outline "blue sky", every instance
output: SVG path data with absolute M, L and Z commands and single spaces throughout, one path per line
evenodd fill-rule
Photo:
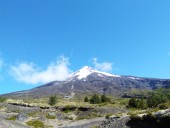
M 170 78 L 170 0 L 164 0 L 96 0 L 35 0 L 19 0 L 15 1 L 11 0 L 0 0 L 0 94 L 20 90 L 32 88 L 54 79 L 58 80 L 62 80 L 69 74 L 77 70 L 86 65 L 102 71 L 109 72 L 115 74 L 140 76 L 145 77 Z

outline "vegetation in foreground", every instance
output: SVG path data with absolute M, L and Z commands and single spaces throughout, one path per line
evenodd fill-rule
M 57 103 L 57 96 L 50 96 L 49 99 L 49 105 L 53 106 L 54 105 Z
M 42 121 L 36 120 L 32 120 L 25 123 L 29 126 L 33 126 L 35 128 L 44 128 L 44 123 Z
M 157 117 L 151 114 L 147 114 L 147 115 L 142 116 L 144 117 L 135 116 L 131 116 L 131 120 L 126 124 L 129 126 L 131 127 L 129 128 L 168 128 L 170 125 L 170 116 L 167 116 Z
M 150 93 L 146 99 L 142 98 L 134 98 L 134 97 L 129 100 L 128 107 L 130 108 L 145 109 L 150 108 L 154 108 L 159 107 L 161 109 L 165 109 L 169 107 L 167 103 L 170 101 L 170 89 L 160 88 L 162 89 L 155 90 L 154 92 Z
M 108 119 L 113 115 L 118 116 L 122 116 L 123 111 L 119 109 L 125 110 L 128 115 L 133 115 L 131 120 L 136 120 L 137 124 L 142 122 L 149 118 L 149 114 L 147 117 L 143 118 L 135 116 L 134 115 L 157 111 L 160 109 L 166 109 L 170 107 L 170 89 L 159 89 L 152 92 L 148 93 L 148 95 L 145 94 L 145 97 L 140 96 L 142 97 L 122 98 L 114 97 L 103 95 L 93 94 L 80 96 L 83 98 L 75 99 L 65 99 L 58 96 L 52 96 L 44 98 L 36 99 L 18 100 L 12 99 L 14 100 L 4 98 L 3 102 L 9 103 L 13 103 L 17 102 L 17 104 L 25 104 L 28 106 L 34 107 L 34 105 L 39 107 L 41 109 L 34 111 L 27 112 L 28 118 L 32 120 L 30 120 L 25 123 L 28 125 L 36 128 L 41 127 L 47 127 L 43 125 L 46 123 L 43 121 L 38 122 L 40 117 L 44 119 L 48 122 L 49 121 L 54 122 L 58 120 L 58 119 L 63 120 L 68 122 L 71 121 L 76 121 L 84 119 L 89 119 L 99 117 L 104 117 Z M 23 111 L 17 108 L 15 109 L 11 109 L 10 111 L 13 113 L 18 114 L 22 112 Z M 16 116 L 8 116 L 10 117 L 5 119 L 9 120 L 14 121 L 17 120 Z M 0 111 L 3 110 L 1 111 L 7 110 L 9 113 L 9 109 L 5 106 L 5 110 L 2 102 L 2 107 L 0 107 Z M 157 125 L 162 125 L 161 120 L 157 119 L 155 119 L 159 124 Z M 113 108 L 114 110 L 118 109 L 121 111 L 113 111 L 112 112 Z M 162 118 L 165 120 L 169 120 L 167 116 L 166 118 Z M 134 128 L 136 127 L 132 127 L 130 128 Z M 151 115 L 150 118 L 152 118 Z

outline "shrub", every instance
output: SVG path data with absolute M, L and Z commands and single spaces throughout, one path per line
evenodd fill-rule
M 132 98 L 129 100 L 128 107 L 135 108 L 139 107 L 138 106 L 138 100 L 137 102 L 136 98 Z
M 101 101 L 98 95 L 96 94 L 94 94 L 90 100 L 90 103 L 93 104 L 99 104 Z
M 56 96 L 53 96 L 49 97 L 49 105 L 53 106 L 54 105 L 57 103 L 57 97 Z
M 153 108 L 157 107 L 158 105 L 166 102 L 169 100 L 170 100 L 170 89 L 167 89 L 161 88 L 157 90 L 150 94 L 150 95 L 147 101 L 148 107 Z
M 109 119 L 112 114 L 108 114 L 104 117 L 107 119 Z
M 71 120 L 75 119 L 73 117 L 67 116 L 66 115 L 65 119 Z
M 132 98 L 129 100 L 128 107 L 132 108 L 136 108 L 143 109 L 147 108 L 147 105 L 145 100 L 144 99 L 140 99 Z
M 101 96 L 101 101 L 102 103 L 109 102 L 110 102 L 110 99 L 104 95 Z
M 147 105 L 146 100 L 142 99 L 139 100 L 138 108 L 142 109 L 146 109 L 147 107 Z
M 5 102 L 6 100 L 6 98 L 0 97 L 0 102 Z
M 84 102 L 88 102 L 89 100 L 87 96 L 86 96 L 84 100 Z
M 75 108 L 77 107 L 68 105 L 66 106 L 63 108 L 62 107 L 62 112 L 63 110 L 66 114 L 67 113 L 71 111 L 75 111 L 77 109 Z
M 159 107 L 159 109 L 168 109 L 168 106 L 165 104 L 160 104 Z
M 44 123 L 42 121 L 36 120 L 32 120 L 25 123 L 29 126 L 33 126 L 35 128 L 44 128 Z

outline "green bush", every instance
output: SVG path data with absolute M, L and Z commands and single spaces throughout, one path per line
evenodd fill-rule
M 133 108 L 137 108 L 138 106 L 138 102 L 136 98 L 132 98 L 129 100 L 128 107 Z
M 84 100 L 84 102 L 88 102 L 89 100 L 87 96 L 86 96 Z
M 158 106 L 158 105 L 167 101 L 166 97 L 160 94 L 156 93 L 152 93 L 150 97 L 149 97 L 147 101 L 148 107 L 153 108 Z
M 68 105 L 64 107 L 63 106 L 62 111 L 64 111 L 66 113 L 73 111 L 77 110 L 76 109 L 76 108 L 77 107 Z
M 49 105 L 53 106 L 54 105 L 57 103 L 57 97 L 55 96 L 50 96 L 49 99 Z
M 90 100 L 90 103 L 93 104 L 97 104 L 101 103 L 101 101 L 98 95 L 96 94 L 94 94 Z
M 161 109 L 168 109 L 168 106 L 164 103 L 162 104 L 161 104 L 158 106 L 160 110 Z
M 6 100 L 6 98 L 0 97 L 0 102 L 5 102 Z
M 110 99 L 104 95 L 101 96 L 101 101 L 102 103 L 109 102 L 110 102 Z
M 147 108 L 147 105 L 146 100 L 142 99 L 144 98 L 140 99 L 132 98 L 129 100 L 128 107 L 132 108 L 145 109 Z
M 44 123 L 42 121 L 36 120 L 32 120 L 25 123 L 29 126 L 33 126 L 35 128 L 44 128 Z

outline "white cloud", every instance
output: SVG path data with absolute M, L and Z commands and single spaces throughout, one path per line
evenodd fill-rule
M 108 62 L 104 62 L 100 63 L 98 62 L 97 58 L 93 58 L 94 69 L 95 68 L 97 70 L 107 72 L 111 72 L 112 70 L 112 63 Z
M 45 70 L 42 70 L 38 67 L 35 64 L 31 63 L 22 62 L 14 66 L 10 66 L 10 73 L 17 81 L 26 83 L 27 84 L 32 84 L 45 83 L 57 80 L 62 81 L 66 79 L 67 77 L 71 72 L 72 71 L 68 68 L 69 62 L 68 58 L 61 56 L 63 57 L 59 57 L 55 63 L 51 63 L 50 66 L 49 64 Z

